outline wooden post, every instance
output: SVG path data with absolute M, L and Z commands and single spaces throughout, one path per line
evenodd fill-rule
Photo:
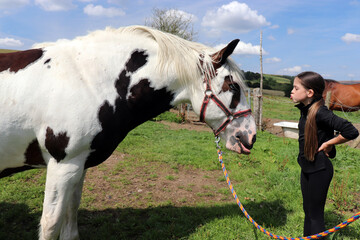
M 260 88 L 257 96 L 258 100 L 258 115 L 257 130 L 263 131 L 262 130 L 262 105 L 263 97 L 262 99 L 263 81 L 263 69 L 262 52 L 262 30 L 260 33 Z
M 254 117 L 256 125 L 258 130 L 262 130 L 261 114 L 262 107 L 262 103 L 261 99 L 260 90 L 259 88 L 254 88 L 253 91 L 253 101 Z
M 360 136 L 358 137 L 354 140 L 353 141 L 350 145 L 350 147 L 355 148 L 359 145 L 360 141 Z

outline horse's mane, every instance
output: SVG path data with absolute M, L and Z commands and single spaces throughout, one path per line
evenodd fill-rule
M 154 40 L 159 46 L 158 57 L 158 62 L 157 66 L 160 71 L 167 71 L 174 66 L 178 77 L 183 85 L 191 84 L 191 80 L 200 78 L 201 74 L 200 69 L 209 77 L 214 75 L 215 71 L 213 67 L 210 55 L 216 52 L 216 50 L 199 43 L 188 41 L 172 34 L 166 33 L 149 27 L 141 26 L 130 26 L 116 29 L 108 27 L 104 30 L 99 30 L 92 32 L 85 36 L 78 37 L 74 40 L 82 40 L 99 37 L 100 36 L 108 33 L 117 35 L 128 34 L 134 34 Z M 242 79 L 241 71 L 237 66 L 234 61 L 229 58 L 228 63 L 233 74 L 238 74 L 238 79 Z M 50 46 L 63 42 L 68 42 L 69 40 L 62 39 L 54 43 L 44 43 L 32 46 L 35 48 Z M 240 82 L 241 86 L 245 86 L 244 82 Z
M 132 33 L 141 35 L 154 40 L 159 45 L 158 58 L 158 67 L 160 71 L 167 70 L 170 66 L 174 66 L 177 74 L 181 82 L 186 85 L 189 84 L 189 80 L 200 77 L 199 69 L 201 69 L 210 76 L 214 71 L 209 54 L 214 53 L 215 50 L 198 43 L 188 41 L 172 34 L 166 33 L 149 27 L 141 26 L 131 26 L 129 27 L 115 29 L 116 32 L 121 33 Z M 200 60 L 200 56 L 204 56 L 204 58 Z

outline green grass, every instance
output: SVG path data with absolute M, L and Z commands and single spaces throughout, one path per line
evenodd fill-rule
M 139 209 L 125 206 L 99 210 L 91 208 L 91 195 L 83 199 L 79 212 L 79 226 L 81 239 L 190 239 L 194 240 L 211 239 L 269 239 L 249 223 L 235 203 L 221 202 L 202 202 L 195 206 L 176 207 L 169 201 L 154 203 L 149 208 Z M 251 155 L 238 155 L 224 149 L 223 157 L 232 182 L 240 200 L 253 218 L 264 227 L 275 234 L 291 237 L 298 237 L 302 235 L 303 218 L 302 201 L 299 180 L 300 169 L 296 161 L 298 144 L 296 140 L 277 137 L 266 132 L 259 132 Z M 116 150 L 126 154 L 129 164 L 134 170 L 141 169 L 131 165 L 131 160 L 135 159 L 146 164 L 158 161 L 167 163 L 171 166 L 183 165 L 211 171 L 221 169 L 218 162 L 212 133 L 183 130 L 172 130 L 160 123 L 149 121 L 133 130 L 119 146 Z M 39 220 L 41 214 L 45 177 L 45 170 L 31 170 L 11 177 L 0 179 L 1 190 L 0 195 L 0 239 L 36 239 Z M 339 145 L 337 156 L 333 161 L 335 173 L 329 192 L 325 215 L 326 227 L 331 228 L 354 214 L 353 209 L 359 209 L 360 177 L 359 150 Z M 275 116 L 280 119 L 289 120 L 298 120 L 298 110 L 288 110 L 294 105 L 285 98 L 269 98 L 264 99 L 266 107 L 264 113 L 265 117 Z M 341 240 L 360 239 L 360 225 L 359 220 L 330 238 Z M 214 192 L 231 195 L 223 176 L 217 171 L 213 171 L 224 184 L 224 188 L 220 189 L 208 188 L 206 194 L 211 197 Z M 169 173 L 165 178 L 169 181 L 178 180 Z M 184 190 L 193 191 L 193 185 L 183 185 Z M 157 178 L 156 173 L 150 173 L 149 178 Z M 187 203 L 185 198 L 177 196 L 181 201 Z M 122 169 L 110 169 L 120 173 Z M 91 189 L 93 185 L 87 185 Z
M 291 84 L 291 81 L 288 79 L 281 76 L 268 74 L 264 74 L 265 79 L 266 78 L 270 78 L 274 79 L 277 83 L 286 84 Z
M 300 115 L 299 109 L 293 106 L 295 106 L 295 105 L 289 98 L 276 96 L 264 95 L 263 100 L 263 117 L 267 118 L 278 119 L 296 121 L 299 119 Z
M 1 49 L 0 48 L 0 53 L 5 53 L 16 52 L 17 50 Z

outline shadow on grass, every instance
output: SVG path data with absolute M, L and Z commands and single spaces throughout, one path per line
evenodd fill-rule
M 222 204 L 224 205 L 196 207 L 182 207 L 166 206 L 143 209 L 126 208 L 108 209 L 102 211 L 98 210 L 91 211 L 82 209 L 79 212 L 78 222 L 81 239 L 89 240 L 138 239 L 186 239 L 200 227 L 216 219 L 222 219 L 228 217 L 236 217 L 244 215 L 236 204 Z M 0 203 L 0 239 L 28 240 L 33 239 L 37 239 L 38 226 L 41 212 L 32 212 L 26 204 L 20 204 Z M 271 202 L 255 202 L 247 203 L 246 208 L 253 218 L 265 228 L 270 226 L 277 227 L 284 226 L 287 222 L 287 215 L 292 212 L 285 209 L 282 201 L 278 200 Z M 327 213 L 328 225 L 335 225 L 339 223 L 337 219 L 343 219 L 343 216 Z M 341 232 L 342 236 L 354 236 L 349 230 L 343 229 Z M 255 236 L 263 233 L 253 231 Z
M 142 239 L 185 239 L 200 227 L 216 219 L 222 219 L 226 217 L 243 217 L 243 214 L 236 204 L 222 204 L 224 205 L 199 207 L 179 207 L 169 206 L 140 209 L 127 208 L 123 209 L 109 209 L 102 211 L 91 211 L 81 210 L 79 213 L 79 218 L 80 234 L 83 239 Z M 254 217 L 258 218 L 261 223 L 267 226 L 280 226 L 286 224 L 286 216 L 289 212 L 285 210 L 281 201 L 252 203 L 247 206 L 250 212 L 254 212 Z M 268 215 L 263 213 L 270 208 L 276 211 Z M 252 226 L 248 225 L 249 229 Z
M 41 212 L 32 213 L 30 208 L 26 205 L 22 204 L 0 203 L 0 239 L 22 240 L 38 239 L 38 227 L 41 215 Z

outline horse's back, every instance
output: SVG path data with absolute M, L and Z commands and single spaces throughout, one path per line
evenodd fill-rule
M 77 83 L 79 76 L 71 67 L 63 68 L 62 65 L 70 65 L 75 61 L 69 56 L 68 62 L 63 58 L 56 60 L 57 56 L 51 55 L 40 49 L 31 50 L 4 54 L 0 54 L 0 173 L 0 177 L 27 168 L 22 166 L 35 167 L 46 166 L 49 156 L 49 149 L 54 149 L 50 155 L 60 156 L 64 154 L 67 147 L 77 148 L 82 141 L 75 142 L 71 147 L 68 141 L 61 151 L 54 141 L 65 132 L 76 139 L 84 138 L 79 136 L 91 132 L 90 128 L 95 129 L 99 124 L 94 121 L 97 113 L 94 107 L 94 98 L 83 82 Z M 91 121 L 91 126 L 85 125 Z M 93 119 L 87 121 L 87 117 Z M 66 63 L 61 64 L 62 60 Z
M 98 140 L 95 147 L 108 154 L 92 154 L 103 158 L 115 149 L 105 147 L 99 147 L 101 132 L 105 126 L 101 115 L 104 110 L 104 106 L 109 106 L 109 110 L 115 111 L 116 101 L 119 101 L 119 93 L 115 84 L 122 77 L 127 79 L 131 77 L 131 83 L 136 84 L 147 79 L 152 76 L 162 79 L 156 73 L 156 66 L 155 61 L 157 50 L 154 46 L 154 41 L 148 39 L 141 42 L 139 37 L 132 41 L 128 40 L 121 44 L 114 42 L 114 48 L 100 41 L 82 42 L 82 39 L 51 44 L 41 49 L 37 49 L 0 55 L 0 171 L 10 168 L 19 169 L 23 166 L 45 166 L 51 157 L 55 158 L 58 162 L 72 158 L 83 153 L 88 154 L 93 153 L 94 139 Z M 128 68 L 139 60 L 149 64 L 137 66 L 133 69 Z M 116 141 L 121 140 L 130 129 L 123 129 L 120 137 L 115 137 Z M 90 166 L 96 165 L 106 159 L 92 160 Z M 142 53 L 144 48 L 148 54 Z M 127 86 L 126 91 L 133 86 Z M 125 93 L 121 98 L 127 97 Z M 117 142 L 110 145 L 116 146 Z M 119 76 L 124 72 L 125 76 Z M 164 86 L 153 86 L 159 88 Z
M 331 110 L 346 111 L 358 111 L 360 108 L 360 84 L 341 84 L 340 82 L 334 81 L 327 81 L 324 97 L 325 97 L 327 93 L 331 94 L 330 96 L 330 100 L 329 107 Z

